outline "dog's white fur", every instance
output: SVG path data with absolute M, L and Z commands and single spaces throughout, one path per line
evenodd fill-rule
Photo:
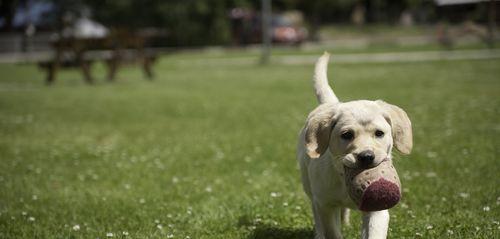
M 355 168 L 362 166 L 357 158 L 359 153 L 368 150 L 374 153 L 375 158 L 368 167 L 373 167 L 385 160 L 393 160 L 391 155 L 393 144 L 402 154 L 409 154 L 412 148 L 412 136 L 411 123 L 405 112 L 398 107 L 379 100 L 375 101 L 361 100 L 341 103 L 336 96 L 328 83 L 327 74 L 327 66 L 330 54 L 326 53 L 316 62 L 314 80 L 314 89 L 320 105 L 310 113 L 299 137 L 297 156 L 301 170 L 301 176 L 304 190 L 311 201 L 314 218 L 316 239 L 342 238 L 341 229 L 341 219 L 349 224 L 349 208 L 357 208 L 353 201 L 349 198 L 344 179 L 344 173 L 345 167 Z M 370 212 L 363 212 L 363 220 L 361 234 L 363 238 L 386 238 L 389 221 L 389 215 L 388 210 Z M 340 136 L 347 131 L 351 132 L 355 136 L 350 140 L 345 139 Z M 374 134 L 377 130 L 384 132 L 383 136 Z

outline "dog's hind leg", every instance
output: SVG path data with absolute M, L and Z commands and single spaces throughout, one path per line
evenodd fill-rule
M 343 208 L 341 212 L 341 215 L 342 223 L 347 226 L 350 226 L 350 209 L 348 208 Z
M 341 208 L 339 207 L 329 208 L 331 207 L 322 207 L 317 203 L 313 203 L 313 210 L 315 222 L 315 239 L 342 239 L 341 228 Z

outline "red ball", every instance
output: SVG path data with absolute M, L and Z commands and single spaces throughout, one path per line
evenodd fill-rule
M 360 201 L 359 209 L 365 211 L 378 211 L 388 209 L 393 207 L 399 202 L 401 198 L 401 194 L 398 185 L 383 178 L 380 179 L 370 184 L 364 191 Z
M 345 181 L 350 197 L 359 209 L 365 211 L 377 211 L 391 208 L 399 202 L 401 198 L 401 184 L 397 173 L 391 161 L 388 160 L 381 163 L 375 167 L 366 169 L 362 168 L 345 168 Z

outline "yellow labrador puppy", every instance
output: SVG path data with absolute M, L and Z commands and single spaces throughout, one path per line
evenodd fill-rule
M 347 102 L 340 102 L 328 84 L 327 69 L 330 54 L 326 53 L 316 62 L 314 80 L 314 89 L 320 105 L 310 113 L 300 134 L 297 153 L 297 157 L 300 165 L 303 188 L 311 201 L 315 227 L 315 238 L 321 239 L 342 238 L 341 229 L 341 214 L 344 214 L 342 219 L 348 224 L 349 208 L 357 208 L 349 196 L 344 179 L 345 168 L 369 168 L 374 167 L 386 160 L 392 160 L 391 152 L 394 147 L 403 154 L 409 154 L 412 148 L 412 134 L 411 123 L 406 113 L 398 107 L 379 100 L 375 101 L 362 100 Z M 387 209 L 381 211 L 363 212 L 363 218 L 361 234 L 363 239 L 386 238 L 389 221 L 389 214 Z

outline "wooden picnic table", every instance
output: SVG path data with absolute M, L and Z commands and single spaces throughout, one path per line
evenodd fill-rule
M 153 72 L 152 67 L 158 55 L 153 51 L 148 51 L 145 47 L 149 37 L 132 34 L 128 32 L 114 32 L 108 36 L 100 38 L 80 38 L 70 37 L 60 38 L 52 42 L 54 51 L 54 55 L 51 59 L 39 62 L 39 66 L 47 71 L 46 83 L 50 85 L 55 81 L 57 73 L 61 68 L 76 67 L 81 69 L 86 83 L 92 84 L 94 80 L 91 74 L 91 64 L 96 61 L 104 61 L 108 69 L 108 73 L 107 77 L 108 81 L 114 81 L 119 66 L 127 62 L 140 63 L 147 78 L 153 80 Z

